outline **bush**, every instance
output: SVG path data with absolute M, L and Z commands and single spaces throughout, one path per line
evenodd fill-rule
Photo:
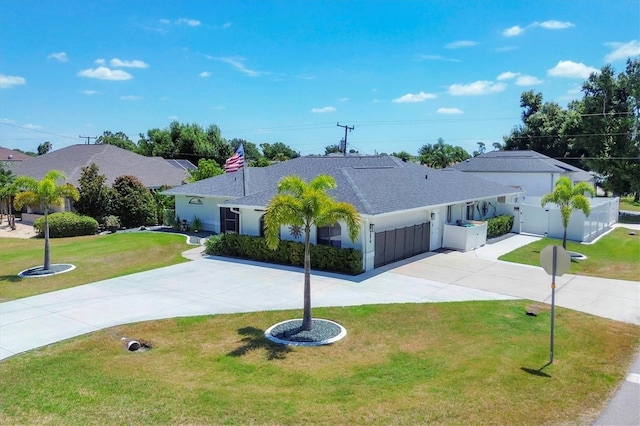
M 113 186 L 113 195 L 110 201 L 109 208 L 110 214 L 118 216 L 123 226 L 129 228 L 145 225 L 155 225 L 157 221 L 156 210 L 156 206 L 152 196 L 148 189 L 134 176 L 120 176 L 115 179 Z
M 98 222 L 94 219 L 88 216 L 79 215 L 71 212 L 59 212 L 48 215 L 49 229 L 49 236 L 52 238 L 70 237 L 96 234 L 98 229 Z M 44 237 L 45 227 L 45 221 L 43 217 L 36 220 L 33 225 L 36 230 L 39 237 Z
M 120 221 L 118 217 L 113 215 L 109 215 L 104 218 L 103 221 L 104 226 L 109 230 L 115 232 L 121 226 Z
M 514 215 L 501 215 L 487 220 L 488 223 L 487 228 L 487 238 L 495 238 L 506 234 L 510 232 L 513 226 L 514 220 Z
M 272 250 L 267 246 L 266 241 L 263 237 L 227 233 L 213 236 L 206 241 L 205 253 L 212 255 L 218 255 L 245 258 L 255 260 L 297 266 L 304 266 L 304 244 L 300 242 L 288 241 L 280 241 L 277 250 Z M 318 270 L 323 270 L 346 273 L 354 275 L 363 272 L 362 255 L 361 251 L 352 248 L 344 249 L 321 245 L 311 245 L 311 268 Z

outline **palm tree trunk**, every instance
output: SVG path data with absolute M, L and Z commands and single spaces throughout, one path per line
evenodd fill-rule
M 48 215 L 48 211 L 45 210 L 45 231 L 44 236 L 45 240 L 44 255 L 44 264 L 43 269 L 45 270 L 49 270 L 50 268 L 50 261 L 49 238 L 49 230 Z
M 567 227 L 564 227 L 563 238 L 562 247 L 566 250 L 567 232 Z
M 308 224 L 305 228 L 305 241 L 304 264 L 304 293 L 303 321 L 300 329 L 303 331 L 307 331 L 311 330 L 311 307 L 310 284 L 310 227 Z

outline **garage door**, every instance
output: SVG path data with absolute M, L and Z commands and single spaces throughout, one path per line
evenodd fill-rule
M 430 222 L 387 231 L 379 232 L 375 234 L 375 249 L 374 268 L 375 268 L 429 251 L 430 231 Z

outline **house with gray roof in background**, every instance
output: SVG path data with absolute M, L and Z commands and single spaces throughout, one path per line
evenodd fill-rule
M 38 180 L 42 179 L 51 169 L 60 170 L 66 174 L 68 183 L 78 187 L 83 168 L 87 167 L 94 163 L 99 167 L 99 174 L 106 175 L 106 185 L 112 185 L 116 178 L 125 175 L 131 175 L 137 177 L 146 188 L 155 189 L 165 186 L 176 186 L 181 185 L 187 181 L 188 174 L 185 167 L 171 163 L 160 157 L 148 157 L 108 144 L 77 144 L 34 157 L 15 165 L 12 169 L 14 174 L 30 176 Z
M 32 158 L 31 156 L 21 152 L 12 150 L 7 148 L 0 147 L 0 166 L 6 169 L 11 169 L 22 162 L 28 160 Z
M 524 191 L 524 197 L 518 205 L 507 206 L 505 212 L 512 211 L 515 217 L 513 232 L 528 233 L 562 239 L 564 229 L 559 208 L 553 204 L 541 205 L 542 196 L 553 191 L 557 180 L 565 175 L 574 183 L 585 182 L 595 186 L 594 177 L 591 173 L 561 161 L 536 152 L 528 151 L 494 151 L 485 153 L 456 164 L 451 167 L 468 175 L 507 185 L 516 186 Z M 595 197 L 590 199 L 591 209 L 590 215 L 586 216 L 580 211 L 574 212 L 571 216 L 567 232 L 567 239 L 575 241 L 591 241 L 606 231 L 618 220 L 619 198 Z
M 351 247 L 362 251 L 365 271 L 421 253 L 447 247 L 465 250 L 477 247 L 486 241 L 486 224 L 483 220 L 494 216 L 500 209 L 500 204 L 517 202 L 523 196 L 520 189 L 481 179 L 453 169 L 436 170 L 390 156 L 309 156 L 297 158 L 262 168 L 247 167 L 240 170 L 166 190 L 162 194 L 175 196 L 177 217 L 191 222 L 196 217 L 201 220 L 204 229 L 218 233 L 231 232 L 250 235 L 263 235 L 265 208 L 276 193 L 279 180 L 288 175 L 296 175 L 308 181 L 321 174 L 331 175 L 338 186 L 328 193 L 337 200 L 353 204 L 361 216 L 361 233 L 354 243 L 349 241 L 345 224 L 312 230 L 311 242 L 346 248 Z M 303 237 L 296 230 L 282 227 L 281 239 L 301 241 Z
M 485 153 L 451 166 L 454 169 L 489 180 L 507 185 L 520 187 L 527 196 L 535 196 L 540 197 L 545 194 L 553 191 L 556 181 L 563 176 L 570 178 L 573 183 L 582 182 L 594 183 L 594 176 L 586 171 L 561 161 L 533 151 L 494 151 Z

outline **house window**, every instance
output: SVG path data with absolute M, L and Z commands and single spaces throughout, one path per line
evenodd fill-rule
M 265 235 L 265 215 L 262 215 L 259 220 L 259 235 L 260 237 L 264 237 Z
M 229 208 L 225 208 L 221 207 L 220 209 L 221 233 L 233 232 L 234 233 L 239 233 L 239 214 L 235 213 Z
M 317 227 L 317 245 L 326 245 L 339 248 L 341 247 L 341 228 L 340 224 L 336 223 L 334 225 L 322 227 Z
M 472 203 L 470 204 L 468 204 L 466 208 L 466 219 L 469 220 L 473 220 L 474 212 L 474 204 Z
M 447 223 L 451 223 L 452 219 L 452 206 L 450 205 L 448 206 L 447 207 L 447 219 L 446 217 Z

